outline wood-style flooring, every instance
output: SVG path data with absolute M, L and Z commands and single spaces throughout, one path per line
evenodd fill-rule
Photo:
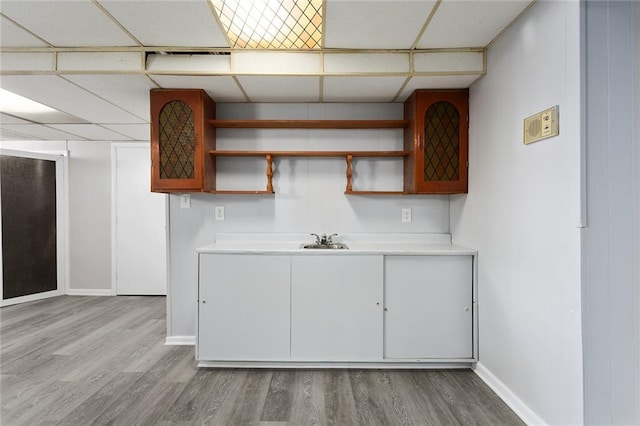
M 81 297 L 63 296 L 0 309 L 0 423 L 4 426 L 45 424 L 76 425 L 106 424 L 119 425 L 190 425 L 195 424 L 230 425 L 522 425 L 520 420 L 471 370 L 392 371 L 388 370 L 272 370 L 250 369 L 198 369 L 194 360 L 194 347 L 164 346 L 166 321 L 165 297 Z

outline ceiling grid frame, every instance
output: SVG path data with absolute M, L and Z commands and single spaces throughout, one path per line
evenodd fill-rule
M 209 0 L 188 0 L 199 3 L 170 29 L 150 31 L 155 21 L 144 20 L 144 10 L 154 11 L 154 4 L 148 0 L 127 0 L 138 5 L 113 8 L 111 0 L 90 0 L 95 10 L 86 14 L 100 24 L 108 20 L 122 35 L 99 43 L 83 42 L 82 33 L 71 26 L 61 26 L 56 35 L 47 30 L 48 18 L 56 19 L 55 13 L 45 14 L 35 21 L 23 10 L 8 7 L 0 13 L 10 36 L 4 46 L 0 38 L 0 81 L 0 86 L 33 95 L 32 99 L 47 104 L 67 105 L 81 116 L 96 116 L 93 124 L 128 138 L 135 139 L 134 131 L 124 127 L 113 130 L 108 126 L 134 126 L 140 139 L 141 89 L 146 86 L 163 88 L 202 87 L 219 102 L 401 102 L 416 88 L 468 87 L 487 73 L 487 49 L 538 0 L 509 0 L 511 15 L 503 12 L 499 28 L 487 20 L 491 10 L 499 12 L 503 6 L 495 4 L 489 9 L 470 8 L 493 32 L 476 45 L 439 45 L 428 42 L 442 30 L 446 39 L 456 27 L 456 21 L 473 23 L 463 7 L 454 8 L 464 15 L 451 15 L 452 0 L 414 0 L 413 7 L 395 6 L 395 0 L 367 0 L 358 5 L 364 11 L 349 25 L 336 24 L 344 21 L 355 9 L 344 1 L 322 4 L 322 36 L 319 49 L 298 49 L 291 51 L 265 48 L 264 53 L 318 54 L 317 65 L 288 69 L 287 62 L 297 63 L 286 57 L 279 69 L 277 65 L 249 72 L 238 68 L 237 54 L 248 50 L 232 48 L 213 5 Z M 88 102 L 86 93 L 94 97 L 96 104 L 87 104 L 91 111 L 71 108 L 71 99 L 56 101 L 53 96 L 62 94 L 63 83 L 55 83 L 52 74 L 84 91 L 85 95 L 77 93 L 80 102 Z M 95 61 L 96 69 L 80 55 L 63 57 L 66 52 L 107 53 L 138 52 L 139 59 L 131 57 L 125 64 Z M 217 28 L 215 42 L 206 42 L 211 31 L 198 32 L 198 36 L 180 38 L 181 31 L 189 31 L 189 17 L 195 14 Z M 118 94 L 112 96 L 97 85 L 100 77 L 78 77 L 104 74 L 132 77 L 105 77 L 112 89 L 117 89 Z M 69 22 L 69 15 L 82 19 L 85 14 L 67 5 L 59 22 Z M 17 55 L 9 59 L 9 54 L 46 53 L 50 66 L 41 58 L 30 61 Z M 107 119 L 114 107 L 131 115 L 132 121 L 123 116 L 119 123 Z M 358 28 L 381 29 L 368 44 Z M 150 68 L 147 56 L 159 53 L 171 60 L 156 62 L 156 68 Z M 339 31 L 340 47 L 327 37 L 326 30 Z M 171 19 L 181 7 L 159 15 Z M 29 84 L 52 89 L 38 92 L 29 89 Z M 0 133 L 29 131 L 4 128 L 0 122 Z M 354 55 L 355 61 L 335 57 L 342 54 Z M 129 97 L 122 91 L 130 87 L 137 93 Z M 401 54 L 396 57 L 374 57 L 378 54 Z M 52 13 L 60 9 L 56 6 L 45 4 Z M 204 58 L 179 62 L 188 56 Z M 135 107 L 121 102 L 127 99 L 134 101 Z M 328 23 L 327 10 L 335 18 Z M 362 44 L 350 44 L 350 40 L 361 40 Z M 42 85 L 50 78 L 54 86 Z M 394 35 L 393 28 L 404 31 Z M 7 69 L 1 67 L 5 56 Z M 11 81 L 22 78 L 20 85 Z M 378 8 L 378 1 L 387 4 Z M 29 68 L 30 62 L 39 69 Z M 73 100 L 77 90 L 71 90 Z M 59 39 L 66 42 L 55 45 Z M 115 86 L 121 79 L 122 86 Z M 113 117 L 120 115 L 113 110 Z

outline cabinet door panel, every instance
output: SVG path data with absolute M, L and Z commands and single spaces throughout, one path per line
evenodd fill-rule
M 382 359 L 382 349 L 383 261 L 382 256 L 331 255 L 311 255 L 309 256 L 294 256 L 292 260 L 292 359 L 326 361 L 376 360 Z
M 387 256 L 385 262 L 385 358 L 396 358 L 468 359 L 473 357 L 473 306 L 472 263 L 471 256 Z
M 198 360 L 288 360 L 290 353 L 290 256 L 268 255 L 200 254 L 198 348 Z

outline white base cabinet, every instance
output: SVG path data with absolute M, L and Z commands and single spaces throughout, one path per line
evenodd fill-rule
M 290 359 L 290 256 L 253 254 L 199 254 L 199 299 L 197 341 L 197 360 L 228 360 L 257 361 Z
M 474 306 L 472 282 L 473 268 L 471 256 L 386 256 L 385 261 L 385 339 L 384 352 L 385 358 L 416 359 L 471 359 L 473 355 L 473 314 Z
M 293 360 L 330 361 L 349 361 L 378 360 L 382 358 L 383 340 L 382 314 L 383 292 L 383 256 L 308 255 L 310 256 L 293 256 L 292 261 L 291 354 Z
M 361 366 L 425 367 L 447 363 L 460 366 L 477 361 L 477 334 L 473 255 L 430 255 L 312 254 L 199 253 L 199 290 L 196 356 L 201 365 L 216 366 Z

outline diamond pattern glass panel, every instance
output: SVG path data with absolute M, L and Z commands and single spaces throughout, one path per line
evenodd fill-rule
M 182 101 L 177 100 L 168 102 L 161 110 L 159 118 L 159 141 L 160 163 L 160 179 L 194 179 L 194 153 L 197 144 L 193 111 L 189 105 Z
M 424 177 L 425 181 L 452 181 L 459 180 L 460 168 L 459 160 L 460 140 L 459 132 L 460 126 L 460 116 L 456 107 L 448 102 L 437 102 L 430 106 L 425 113 L 424 152 L 425 158 Z
M 232 48 L 275 49 L 316 49 L 321 47 L 322 33 L 322 0 L 211 0 L 222 25 L 227 33 Z

